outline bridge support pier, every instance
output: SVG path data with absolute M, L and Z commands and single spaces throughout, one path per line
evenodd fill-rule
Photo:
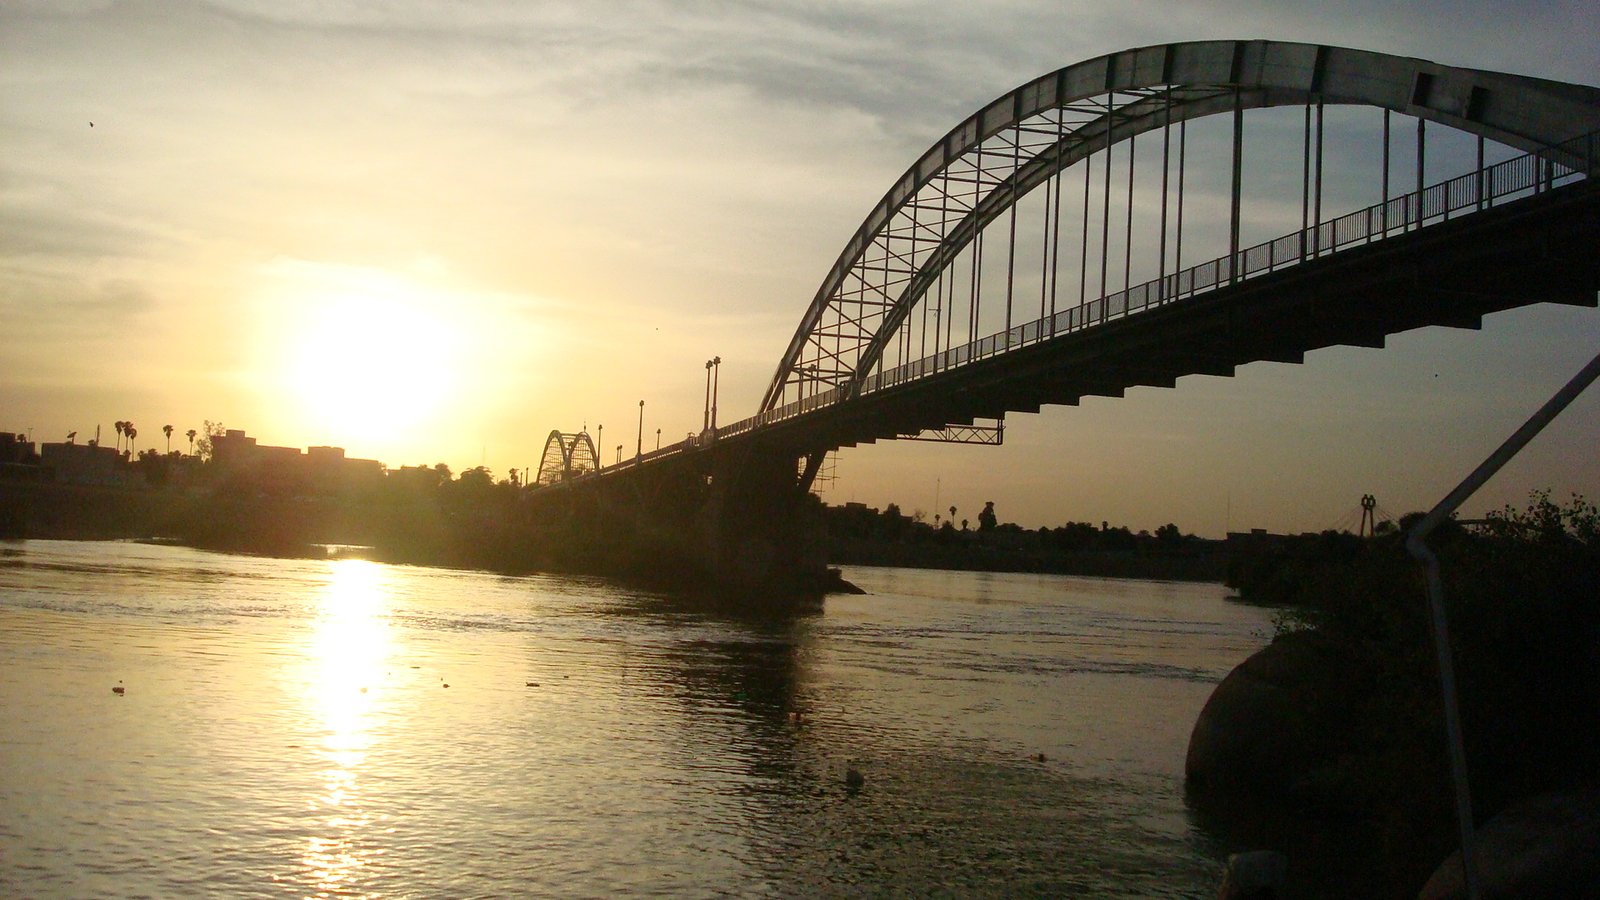
M 799 473 L 797 460 L 786 452 L 756 450 L 720 457 L 712 467 L 710 494 L 699 515 L 702 554 L 700 565 L 717 584 L 741 590 L 806 588 L 826 583 L 826 542 L 820 501 L 807 491 L 823 455 L 808 456 L 804 473 Z
M 827 586 L 826 541 L 820 501 L 807 490 L 823 455 L 808 456 L 803 474 L 794 452 L 759 448 L 714 448 L 679 458 L 672 463 L 574 483 L 536 495 L 539 539 L 529 549 L 528 562 L 536 567 L 628 577 L 670 586 L 708 586 L 744 593 L 796 593 Z

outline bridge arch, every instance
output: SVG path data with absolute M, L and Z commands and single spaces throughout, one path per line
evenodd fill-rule
M 536 483 L 540 485 L 557 484 L 591 472 L 597 471 L 599 467 L 598 456 L 591 438 L 585 430 L 575 433 L 564 433 L 553 429 L 547 437 L 539 466 Z
M 899 178 L 863 221 L 822 283 L 781 360 L 761 406 L 763 414 L 824 389 L 836 397 L 858 391 L 883 358 L 889 342 L 958 254 L 981 236 L 983 228 L 1068 167 L 1114 145 L 1189 120 L 1250 109 L 1314 104 L 1372 106 L 1440 124 L 1568 165 L 1572 163 L 1562 144 L 1600 130 L 1600 89 L 1345 48 L 1273 41 L 1211 41 L 1161 45 L 1124 51 L 1081 62 L 1029 82 L 988 103 L 932 146 Z M 1583 165 L 1593 167 L 1592 147 Z

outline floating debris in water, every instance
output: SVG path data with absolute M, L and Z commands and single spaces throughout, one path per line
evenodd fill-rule
M 539 682 L 534 682 L 530 681 L 525 683 L 525 686 L 530 687 L 539 687 L 541 686 Z
M 447 683 L 443 683 L 442 687 L 447 688 L 451 686 Z
M 114 694 L 121 695 L 125 695 L 125 688 L 120 685 L 116 685 L 118 686 L 113 686 L 111 690 Z
M 1046 755 L 1042 752 L 1034 754 L 1033 758 L 1036 762 L 1040 762 L 1042 763 L 1046 761 Z
M 845 784 L 848 789 L 853 790 L 860 790 L 864 785 L 864 777 L 862 773 L 852 766 L 847 768 L 845 776 Z

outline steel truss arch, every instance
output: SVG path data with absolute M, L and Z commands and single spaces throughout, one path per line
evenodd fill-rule
M 1331 46 L 1269 41 L 1210 41 L 1161 45 L 1118 52 L 1072 65 L 1009 91 L 969 117 L 928 150 L 891 187 L 848 242 L 805 313 L 762 402 L 762 413 L 778 408 L 792 389 L 802 398 L 823 388 L 856 392 L 878 364 L 887 345 L 944 269 L 995 219 L 1067 167 L 1113 145 L 1183 121 L 1248 109 L 1316 104 L 1373 106 L 1440 124 L 1529 152 L 1555 155 L 1551 148 L 1600 128 L 1600 90 L 1587 86 L 1443 65 L 1424 60 Z
M 553 429 L 547 437 L 539 466 L 536 483 L 542 485 L 555 484 L 568 481 L 575 477 L 599 470 L 598 456 L 591 438 L 585 430 L 575 433 L 564 433 Z

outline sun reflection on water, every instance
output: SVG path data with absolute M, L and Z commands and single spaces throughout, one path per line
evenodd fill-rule
M 376 819 L 362 802 L 361 775 L 370 774 L 369 757 L 374 741 L 374 714 L 385 688 L 386 663 L 391 651 L 388 586 L 385 566 L 361 560 L 341 560 L 330 563 L 328 580 L 321 593 L 309 657 L 311 665 L 306 682 L 306 703 L 321 725 L 321 740 L 316 752 L 321 767 L 321 788 L 306 801 L 313 833 L 305 847 L 303 862 L 319 894 L 346 893 L 374 851 L 363 836 Z

